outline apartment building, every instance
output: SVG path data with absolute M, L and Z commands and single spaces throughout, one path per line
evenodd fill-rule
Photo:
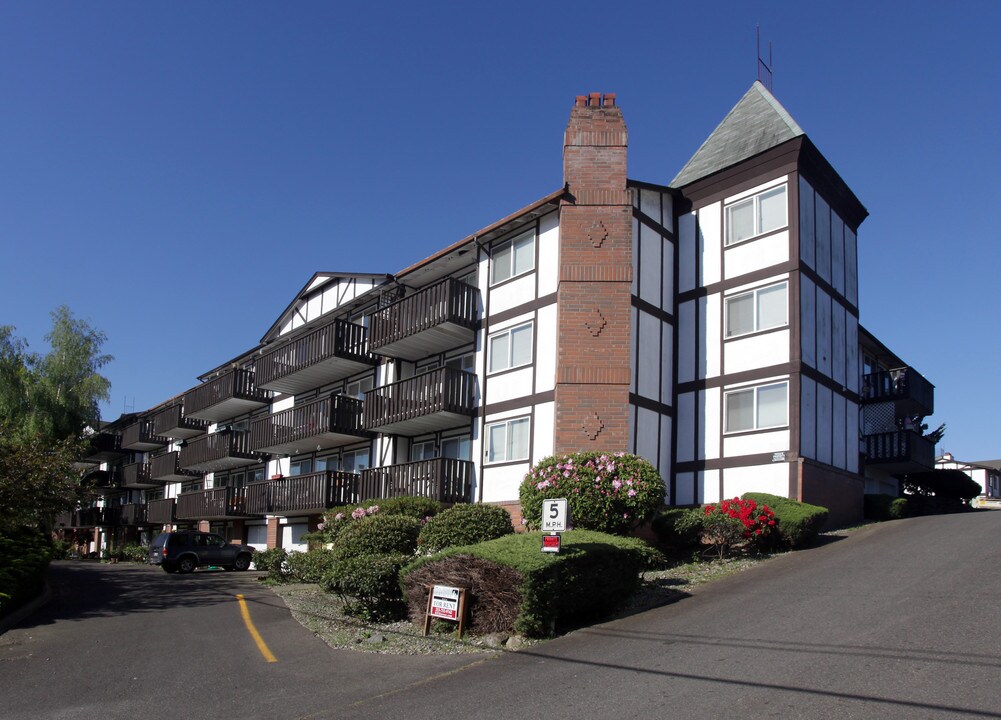
M 444 501 L 503 504 L 518 519 L 518 485 L 532 463 L 555 452 L 593 450 L 635 452 L 651 461 L 666 479 L 669 504 L 692 505 L 759 490 L 828 506 L 838 523 L 860 518 L 869 459 L 889 484 L 909 450 L 864 439 L 874 433 L 863 406 L 875 399 L 891 403 L 897 421 L 909 409 L 899 397 L 875 393 L 877 367 L 862 366 L 863 342 L 885 349 L 859 326 L 857 237 L 867 210 L 768 89 L 756 82 L 670 183 L 642 182 L 627 177 L 628 131 L 615 95 L 594 93 L 576 98 L 564 138 L 564 184 L 531 204 L 392 274 L 315 273 L 246 352 L 204 373 L 196 386 L 161 405 L 102 429 L 111 448 L 88 457 L 122 494 L 103 505 L 145 505 L 145 528 L 199 525 L 258 546 L 298 547 L 327 507 L 369 498 L 424 494 Z

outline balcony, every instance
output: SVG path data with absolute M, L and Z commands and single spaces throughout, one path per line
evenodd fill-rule
M 425 497 L 447 503 L 470 502 L 472 490 L 473 462 L 446 458 L 436 458 L 396 465 L 362 470 L 358 488 L 359 499 L 411 496 Z
M 359 476 L 353 473 L 325 471 L 317 473 L 287 477 L 249 484 L 246 493 L 246 512 L 261 515 L 281 515 L 286 516 L 318 514 L 329 508 L 358 501 L 357 489 Z
M 256 361 L 258 387 L 291 394 L 319 387 L 372 367 L 379 362 L 368 350 L 367 328 L 342 320 L 337 320 L 267 352 Z
M 55 529 L 70 528 L 74 526 L 74 517 L 75 513 L 70 511 L 64 511 L 56 514 L 53 521 L 53 525 Z
M 913 368 L 904 367 L 886 371 L 881 371 L 868 374 L 863 377 L 862 399 L 864 403 L 894 402 L 897 417 L 918 415 L 926 416 L 934 413 L 934 386 Z
M 185 414 L 189 417 L 211 422 L 219 422 L 270 404 L 270 393 L 255 386 L 255 375 L 253 371 L 242 369 L 234 369 L 215 379 L 206 382 L 190 390 L 184 395 L 183 406 Z
M 475 375 L 452 368 L 439 368 L 392 384 L 380 387 L 366 393 L 363 420 L 363 428 L 387 434 L 416 435 L 456 426 L 468 422 L 475 414 Z
M 149 420 L 141 420 L 124 428 L 121 437 L 121 447 L 126 450 L 138 452 L 146 452 L 166 446 L 169 442 L 169 438 L 155 434 L 153 423 Z
M 207 421 L 185 416 L 182 404 L 176 404 L 158 412 L 151 417 L 155 434 L 178 440 L 188 439 L 199 435 L 205 432 L 208 425 Z
M 473 342 L 478 311 L 478 289 L 453 278 L 449 278 L 393 303 L 372 316 L 370 339 L 372 352 L 384 356 L 413 360 Z
M 373 436 L 361 427 L 363 402 L 352 397 L 340 395 L 333 395 L 306 404 L 276 413 L 253 421 L 250 436 L 250 447 L 255 451 L 289 455 L 326 449 L 352 443 Z
M 172 524 L 175 519 L 175 499 L 170 498 L 166 499 L 156 500 L 148 502 L 147 520 L 151 524 Z
M 152 480 L 150 463 L 146 462 L 134 463 L 121 466 L 116 473 L 120 487 L 130 489 L 146 489 L 158 487 L 161 483 L 156 482 Z
M 95 469 L 84 474 L 81 481 L 81 485 L 85 488 L 102 495 L 115 494 L 122 491 L 117 471 L 113 470 L 105 470 Z
M 80 461 L 92 463 L 110 462 L 127 453 L 121 446 L 121 435 L 101 432 L 88 437 L 88 445 L 83 454 Z
M 863 437 L 865 449 L 865 464 L 876 465 L 893 475 L 897 475 L 928 470 L 934 468 L 934 444 L 916 432 L 907 430 L 871 434 Z
M 129 526 L 136 526 L 148 524 L 148 506 L 145 504 L 132 503 L 121 506 L 120 511 L 120 520 L 122 525 Z
M 237 517 L 246 517 L 251 514 L 246 511 L 245 488 L 223 487 L 180 494 L 177 498 L 175 514 L 177 520 L 219 520 Z
M 150 480 L 161 483 L 189 481 L 193 478 L 200 477 L 203 473 L 196 470 L 183 469 L 179 463 L 179 451 L 172 451 L 153 457 L 150 461 Z
M 181 449 L 178 463 L 180 468 L 205 473 L 212 472 L 259 463 L 263 460 L 262 455 L 251 451 L 250 444 L 250 433 L 225 431 L 203 436 L 190 441 Z
M 120 524 L 121 506 L 100 508 L 96 507 L 82 509 L 74 513 L 74 527 L 92 527 L 115 526 Z

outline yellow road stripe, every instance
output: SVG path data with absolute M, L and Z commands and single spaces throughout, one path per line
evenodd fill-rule
M 272 653 L 251 620 L 250 614 L 243 594 L 237 594 L 236 597 L 239 603 L 242 617 L 249 632 L 265 660 L 270 663 L 277 662 L 277 658 Z

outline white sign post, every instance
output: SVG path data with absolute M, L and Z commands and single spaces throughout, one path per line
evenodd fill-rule
M 564 497 L 560 499 L 547 499 L 543 501 L 541 528 L 543 532 L 549 532 L 550 536 L 543 536 L 542 552 L 559 553 L 561 544 L 559 533 L 566 531 L 568 522 L 567 501 Z

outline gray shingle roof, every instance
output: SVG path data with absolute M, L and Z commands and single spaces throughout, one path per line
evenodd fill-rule
M 805 134 L 788 112 L 758 80 L 751 87 L 726 116 L 678 174 L 671 183 L 672 187 L 681 187 L 767 150 L 791 139 Z

